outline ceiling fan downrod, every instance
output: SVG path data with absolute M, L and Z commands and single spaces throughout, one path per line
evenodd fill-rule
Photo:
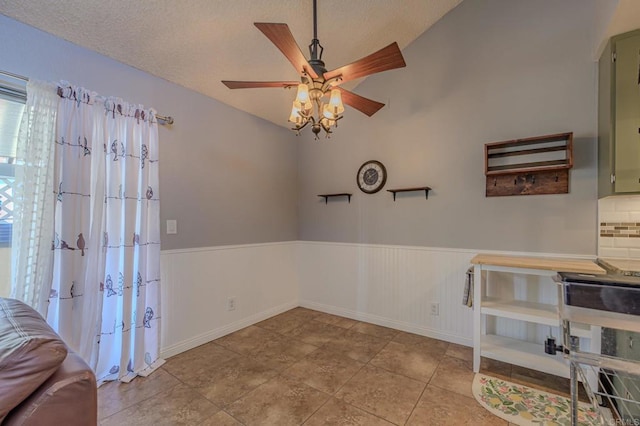
M 319 41 L 317 34 L 317 0 L 313 0 L 313 38 L 309 46 L 310 58 L 309 63 L 317 74 L 321 75 L 327 72 L 324 62 L 322 60 L 323 48 Z

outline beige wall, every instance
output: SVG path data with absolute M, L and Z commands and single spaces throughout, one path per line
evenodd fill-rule
M 162 249 L 189 248 L 233 244 L 295 240 L 297 236 L 297 140 L 291 131 L 237 110 L 219 102 L 153 76 L 0 15 L 0 31 L 1 69 L 33 78 L 50 81 L 66 80 L 105 95 L 119 96 L 129 101 L 153 107 L 162 114 L 174 116 L 174 126 L 160 126 L 160 174 L 162 241 Z M 166 219 L 177 219 L 178 235 L 165 235 Z
M 334 136 L 326 142 L 300 145 L 299 160 L 299 239 L 343 242 L 582 254 L 596 254 L 596 147 L 597 65 L 592 59 L 596 2 L 592 0 L 541 1 L 475 0 L 463 2 L 403 51 L 408 67 L 372 76 L 354 90 L 359 94 L 388 104 L 370 119 L 349 108 Z M 575 164 L 570 174 L 570 194 L 486 198 L 483 153 L 484 143 L 573 131 Z M 427 201 L 422 193 L 399 195 L 396 203 L 386 190 L 370 196 L 357 190 L 355 174 L 362 163 L 373 158 L 385 164 L 389 175 L 385 189 L 428 185 L 433 188 Z M 326 204 L 315 195 L 332 192 L 354 192 L 351 203 L 337 199 Z
M 176 118 L 174 127 L 161 128 L 161 220 L 178 219 L 178 235 L 163 235 L 163 249 L 169 249 L 292 240 L 311 240 L 584 254 L 596 252 L 596 138 L 597 70 L 593 58 L 598 10 L 596 0 L 537 1 L 477 0 L 464 2 L 403 51 L 408 67 L 369 77 L 355 92 L 388 103 L 386 107 L 370 119 L 349 108 L 333 138 L 319 142 L 295 137 L 290 131 L 241 112 L 220 103 L 24 25 L 0 15 L 0 38 L 3 42 L 2 68 L 35 78 L 51 80 L 65 79 L 105 94 L 115 95 L 151 106 Z M 575 132 L 575 162 L 568 195 L 555 195 L 484 198 L 483 145 L 488 142 L 567 131 Z M 387 166 L 389 177 L 386 188 L 425 185 L 434 188 L 427 201 L 420 193 L 400 195 L 395 203 L 387 191 L 368 196 L 358 191 L 354 177 L 359 166 L 368 159 L 378 159 Z M 326 206 L 317 193 L 354 192 L 351 204 L 335 199 Z

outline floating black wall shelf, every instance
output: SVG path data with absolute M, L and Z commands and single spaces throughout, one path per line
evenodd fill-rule
M 396 199 L 396 193 L 401 192 L 408 192 L 425 191 L 425 199 L 428 199 L 428 193 L 431 188 L 429 187 L 424 186 L 424 187 L 403 188 L 395 189 L 390 189 L 386 191 L 393 193 L 393 198 L 395 202 Z
M 346 196 L 348 199 L 349 204 L 351 199 L 352 193 L 333 193 L 331 194 L 318 194 L 318 197 L 323 197 L 325 200 L 325 204 L 327 204 L 330 197 L 337 197 Z

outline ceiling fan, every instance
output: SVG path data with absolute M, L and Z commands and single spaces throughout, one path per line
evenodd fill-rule
M 340 119 L 344 110 L 343 102 L 370 117 L 384 106 L 384 104 L 358 95 L 340 87 L 342 83 L 377 73 L 407 66 L 396 42 L 350 64 L 328 71 L 322 59 L 323 49 L 317 37 L 317 15 L 316 0 L 313 0 L 313 38 L 309 46 L 310 60 L 306 59 L 296 42 L 288 26 L 282 23 L 253 23 L 277 47 L 292 64 L 301 77 L 301 81 L 221 81 L 230 89 L 277 87 L 289 88 L 297 87 L 297 93 L 289 119 L 294 125 L 292 130 L 298 132 L 310 123 L 317 140 L 320 130 L 324 130 L 327 138 Z

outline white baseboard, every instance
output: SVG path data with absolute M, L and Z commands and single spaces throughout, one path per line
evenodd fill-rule
M 428 337 L 462 345 L 464 346 L 473 347 L 473 340 L 465 337 L 451 334 L 405 322 L 390 319 L 379 316 L 332 306 L 322 304 L 309 301 L 301 300 L 299 306 L 327 313 L 341 316 L 360 321 L 366 322 Z
M 161 349 L 160 357 L 165 359 L 194 348 L 259 322 L 299 306 L 298 301 L 292 301 L 261 312 L 260 312 L 229 324 L 206 332 L 188 339 Z
M 378 316 L 308 301 L 292 301 L 259 313 L 246 318 L 212 330 L 176 344 L 161 349 L 160 357 L 166 359 L 234 332 L 299 306 L 360 321 L 366 322 L 428 337 L 466 346 L 472 346 L 472 340 L 467 338 L 450 334 L 404 322 Z

